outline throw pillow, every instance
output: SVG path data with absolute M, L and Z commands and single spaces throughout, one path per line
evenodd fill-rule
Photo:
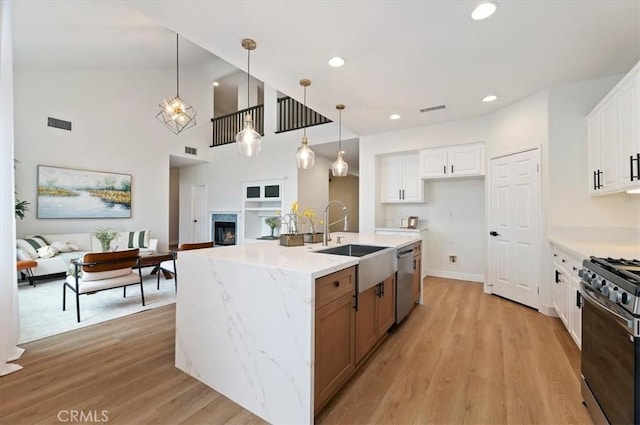
M 34 260 L 38 258 L 37 252 L 35 248 L 28 242 L 24 239 L 17 239 L 16 241 L 16 245 L 18 249 L 22 249 L 24 251 Z M 40 247 L 39 245 L 38 248 Z
M 80 249 L 78 245 L 74 243 L 69 242 L 67 244 L 70 249 L 70 251 L 79 251 Z
M 147 248 L 149 244 L 149 240 L 150 230 L 143 231 L 133 232 L 128 232 L 128 248 Z
M 55 241 L 53 242 L 52 242 L 51 246 L 59 252 L 71 252 L 72 250 L 70 244 L 65 242 L 59 241 Z
M 50 258 L 54 257 L 57 253 L 57 252 L 53 247 L 49 246 L 45 246 L 38 249 L 37 252 L 39 258 L 44 258 L 42 259 Z
M 17 260 L 20 261 L 29 260 L 33 260 L 33 259 L 29 253 L 23 249 L 17 248 Z

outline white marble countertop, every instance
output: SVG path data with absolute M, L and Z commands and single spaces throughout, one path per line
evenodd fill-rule
M 297 272 L 308 273 L 314 278 L 320 277 L 345 268 L 358 264 L 358 258 L 331 254 L 314 253 L 314 251 L 336 246 L 337 236 L 341 236 L 341 244 L 358 244 L 399 248 L 420 241 L 421 238 L 414 235 L 383 235 L 336 232 L 331 234 L 332 239 L 325 248 L 319 243 L 295 247 L 280 246 L 277 241 L 268 241 L 261 243 L 219 247 L 193 251 L 194 254 L 206 256 L 219 261 L 265 267 L 266 268 Z
M 407 228 L 401 228 L 385 227 L 381 227 L 379 228 L 375 228 L 376 231 L 385 231 L 402 232 L 413 233 L 420 232 L 428 229 L 426 228 L 428 227 L 421 227 L 413 229 Z
M 632 259 L 640 259 L 640 243 L 633 241 L 589 241 L 574 239 L 567 237 L 558 236 L 549 238 L 550 243 L 566 250 L 570 254 L 575 257 L 579 257 L 585 259 L 591 256 Z

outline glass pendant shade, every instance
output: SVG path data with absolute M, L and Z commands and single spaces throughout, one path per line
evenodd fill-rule
M 196 125 L 196 117 L 197 113 L 192 106 L 187 103 L 179 97 L 179 34 L 176 34 L 176 96 L 165 100 L 159 105 L 160 110 L 155 117 L 177 135 L 182 131 Z
M 235 138 L 239 153 L 248 157 L 256 156 L 260 153 L 262 136 L 255 129 L 252 122 L 252 117 L 248 112 L 245 116 L 243 129 L 237 133 Z M 249 95 L 250 91 L 250 52 L 256 48 L 255 40 L 250 39 L 242 39 L 242 47 L 247 50 L 247 108 L 249 108 L 249 103 L 250 99 Z
M 314 167 L 315 158 L 315 154 L 308 146 L 308 141 L 305 135 L 302 139 L 302 145 L 298 149 L 296 153 L 296 164 L 299 169 L 308 169 Z
M 245 156 L 249 157 L 258 155 L 261 149 L 261 137 L 259 133 L 255 131 L 252 122 L 252 118 L 250 114 L 246 114 L 243 129 L 236 135 L 235 140 L 236 140 L 239 153 Z
M 341 116 L 342 112 L 345 108 L 344 104 L 339 104 L 335 106 L 339 111 L 339 148 L 337 154 L 337 159 L 333 162 L 331 168 L 333 177 L 342 177 L 347 176 L 348 172 L 348 165 L 344 159 L 344 152 L 341 148 L 341 131 L 342 127 L 341 122 Z
M 348 164 L 343 160 L 344 151 L 339 151 L 337 156 L 337 160 L 333 162 L 331 168 L 333 177 L 342 177 L 347 176 L 348 172 Z

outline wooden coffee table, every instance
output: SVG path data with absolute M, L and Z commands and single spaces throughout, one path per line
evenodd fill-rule
M 161 270 L 166 280 L 167 279 L 172 279 L 173 275 L 170 271 L 160 267 L 162 262 L 167 261 L 175 261 L 174 253 L 172 252 L 157 252 L 150 254 L 141 254 L 139 258 L 139 264 L 141 268 L 150 267 L 154 267 L 151 273 L 152 274 L 158 273 L 157 277 L 158 279 L 158 290 L 159 288 L 159 281 L 160 275 L 159 271 Z M 175 269 L 175 262 L 174 263 L 174 271 Z

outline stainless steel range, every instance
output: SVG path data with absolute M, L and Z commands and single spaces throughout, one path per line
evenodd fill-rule
M 640 261 L 619 259 L 591 257 L 583 262 L 583 268 L 579 273 L 581 277 L 581 293 L 584 300 L 582 315 L 582 393 L 584 401 L 595 424 L 640 424 Z

